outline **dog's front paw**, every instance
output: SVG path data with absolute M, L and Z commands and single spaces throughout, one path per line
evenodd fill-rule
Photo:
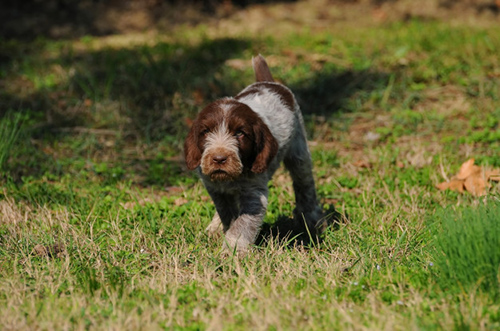
M 206 230 L 207 234 L 211 237 L 217 237 L 223 234 L 223 228 L 219 215 L 216 213 L 213 218 L 211 222 L 207 227 Z
M 241 237 L 237 238 L 233 238 L 230 236 L 225 235 L 225 240 L 223 246 L 224 250 L 229 253 L 234 253 L 239 256 L 244 256 L 250 249 L 253 242 L 248 241 Z

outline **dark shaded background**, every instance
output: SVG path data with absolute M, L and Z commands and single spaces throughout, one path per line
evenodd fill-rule
M 164 28 L 181 23 L 197 24 L 215 14 L 223 16 L 233 11 L 251 4 L 278 2 L 270 0 L 170 0 L 31 0 L 24 1 L 12 0 L 5 0 L 0 3 L 0 36 L 7 38 L 18 38 L 29 39 L 39 36 L 54 38 L 80 37 L 86 35 L 98 36 L 142 30 L 156 26 Z M 292 2 L 295 0 L 282 0 L 281 2 Z
M 72 38 L 87 35 L 98 36 L 135 31 L 142 31 L 153 27 L 161 29 L 165 29 L 178 24 L 197 24 L 209 19 L 217 19 L 228 15 L 249 5 L 258 4 L 284 2 L 295 2 L 296 0 L 180 0 L 33 0 L 20 1 L 16 0 L 5 0 L 0 3 L 0 37 L 30 39 L 42 36 L 50 38 Z M 478 13 L 487 11 L 499 14 L 500 0 L 437 0 L 443 10 L 455 9 L 459 11 L 470 11 Z M 399 0 L 331 0 L 326 3 L 332 6 L 339 6 L 353 4 L 361 4 L 369 6 L 380 6 L 384 4 L 395 4 Z

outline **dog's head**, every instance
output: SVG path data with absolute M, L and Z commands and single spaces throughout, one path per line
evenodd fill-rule
M 193 124 L 185 142 L 185 158 L 187 167 L 191 170 L 201 166 L 201 172 L 213 181 L 230 181 L 239 177 L 243 172 L 248 170 L 254 173 L 262 173 L 266 171 L 269 164 L 277 153 L 278 144 L 267 126 L 257 114 L 246 105 L 233 99 L 223 99 L 210 104 L 201 111 Z

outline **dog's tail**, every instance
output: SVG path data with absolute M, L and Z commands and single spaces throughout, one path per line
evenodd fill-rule
M 256 80 L 258 82 L 274 82 L 271 72 L 263 56 L 259 54 L 258 56 L 254 57 L 252 57 L 252 63 L 255 74 Z

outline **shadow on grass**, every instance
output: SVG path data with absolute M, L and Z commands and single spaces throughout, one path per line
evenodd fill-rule
M 204 42 L 194 47 L 173 43 L 159 43 L 154 46 L 140 46 L 129 49 L 125 48 L 116 49 L 108 48 L 100 50 L 75 54 L 73 50 L 63 51 L 60 57 L 49 62 L 47 66 L 61 66 L 65 68 L 71 68 L 68 77 L 59 77 L 60 83 L 40 83 L 38 87 L 30 88 L 36 92 L 20 96 L 6 92 L 2 93 L 1 109 L 28 109 L 42 122 L 44 118 L 46 123 L 38 123 L 43 129 L 45 134 L 56 131 L 62 127 L 83 126 L 96 126 L 119 129 L 154 140 L 159 140 L 166 135 L 183 130 L 179 128 L 184 122 L 179 123 L 175 120 L 184 120 L 187 114 L 181 111 L 186 108 L 193 110 L 202 101 L 226 94 L 233 89 L 216 74 L 227 59 L 241 54 L 248 47 L 249 42 L 243 39 L 224 38 Z
M 109 167 L 123 174 L 137 173 L 140 185 L 171 185 L 176 181 L 166 177 L 179 177 L 187 175 L 181 158 L 161 156 L 178 154 L 189 126 L 190 119 L 194 118 L 201 107 L 218 98 L 235 94 L 248 83 L 241 79 L 241 74 L 229 69 L 225 64 L 228 59 L 241 57 L 254 46 L 250 40 L 231 38 L 211 39 L 195 45 L 180 42 L 117 48 L 107 47 L 89 51 L 79 51 L 72 48 L 61 48 L 57 57 L 45 59 L 32 54 L 37 47 L 31 47 L 27 56 L 29 60 L 18 69 L 11 69 L 15 56 L 8 54 L 3 59 L 1 70 L 6 72 L 5 77 L 23 76 L 29 79 L 13 79 L 19 85 L 17 91 L 5 88 L 0 94 L 0 117 L 8 110 L 24 112 L 30 119 L 30 126 L 26 133 L 25 146 L 33 145 L 15 166 L 16 179 L 27 175 L 37 178 L 46 173 L 59 173 L 64 170 L 54 159 L 41 151 L 40 145 L 66 140 L 72 147 L 71 154 L 87 158 L 93 155 L 108 156 L 116 162 Z M 387 86 L 387 75 L 368 70 L 358 71 L 338 69 L 334 72 L 317 72 L 314 76 L 290 86 L 296 94 L 305 115 L 329 116 L 341 111 L 356 111 L 352 98 L 359 92 L 367 93 Z M 153 146 L 164 145 L 163 152 L 153 151 L 156 155 L 138 156 L 123 155 L 125 147 L 139 143 Z M 63 68 L 59 77 L 51 69 L 49 74 L 43 74 L 44 67 Z M 23 93 L 18 93 L 23 84 L 27 85 Z M 76 144 L 73 137 L 82 140 Z M 34 165 L 25 167 L 20 163 Z
M 262 3 L 293 2 L 297 0 L 234 0 L 229 2 L 220 0 L 156 0 L 112 1 L 81 0 L 77 1 L 67 0 L 47 0 L 43 1 L 31 0 L 20 1 L 12 0 L 4 0 L 0 5 L 0 19 L 2 23 L 0 27 L 0 37 L 9 38 L 19 38 L 27 40 L 33 40 L 41 36 L 49 38 L 76 38 L 84 36 L 102 36 L 126 32 L 141 31 L 151 28 L 166 30 L 180 24 L 199 24 L 230 13 L 251 4 Z
M 304 221 L 295 219 L 282 215 L 278 216 L 276 222 L 272 224 L 264 223 L 256 241 L 256 246 L 265 246 L 271 242 L 274 242 L 287 247 L 294 247 L 298 246 L 309 247 L 313 247 L 321 243 L 323 235 L 327 230 L 338 230 L 341 224 L 349 221 L 348 216 L 337 211 L 333 205 L 329 205 L 324 211 L 324 216 L 317 227 L 308 227 Z
M 73 49 L 61 50 L 60 57 L 41 62 L 48 66 L 58 66 L 69 69 L 71 74 L 55 78 L 51 76 L 39 78 L 40 59 L 35 57 L 33 65 L 37 68 L 23 68 L 17 72 L 9 72 L 15 75 L 30 75 L 32 70 L 37 73 L 31 80 L 51 79 L 56 82 L 40 83 L 38 87 L 28 80 L 20 83 L 29 85 L 22 94 L 7 88 L 0 93 L 0 119 L 8 112 L 21 112 L 29 118 L 29 126 L 24 133 L 25 138 L 23 163 L 32 164 L 27 158 L 37 158 L 36 166 L 24 168 L 18 161 L 12 170 L 16 179 L 25 176 L 40 177 L 46 172 L 53 173 L 58 170 L 52 166 L 39 164 L 41 159 L 47 161 L 38 145 L 71 139 L 73 154 L 86 157 L 90 154 L 114 156 L 115 160 L 128 167 L 124 173 L 137 171 L 142 185 L 164 185 L 172 180 L 162 178 L 157 155 L 143 156 L 135 152 L 141 160 L 123 158 L 123 148 L 139 143 L 153 145 L 164 144 L 163 154 L 178 153 L 188 125 L 187 120 L 194 117 L 199 107 L 208 100 L 232 93 L 239 82 L 234 79 L 227 79 L 220 73 L 227 58 L 238 56 L 250 45 L 246 39 L 223 38 L 203 42 L 195 46 L 179 43 L 159 43 L 152 46 L 142 46 L 130 48 L 107 48 L 94 51 L 76 53 Z M 185 171 L 182 162 L 178 157 L 163 158 L 163 164 L 170 176 L 180 175 Z M 1 64 L 4 71 L 9 66 L 9 62 Z M 106 145 L 115 145 L 109 149 Z M 144 166 L 138 165 L 142 161 Z
M 290 87 L 296 95 L 302 111 L 305 116 L 309 115 L 328 116 L 336 113 L 350 111 L 357 111 L 359 106 L 352 98 L 355 94 L 360 92 L 367 94 L 375 90 L 384 90 L 388 83 L 389 78 L 386 73 L 375 72 L 370 70 L 362 70 L 358 71 L 349 69 L 335 72 L 318 72 L 313 78 L 300 82 Z

